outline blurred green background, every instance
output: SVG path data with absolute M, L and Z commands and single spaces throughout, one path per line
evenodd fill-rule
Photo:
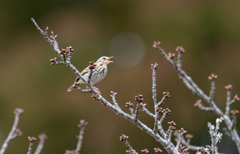
M 58 35 L 59 48 L 65 48 L 71 45 L 75 50 L 72 62 L 80 71 L 85 68 L 90 60 L 95 62 L 101 55 L 114 56 L 115 63 L 109 65 L 109 71 L 107 77 L 95 86 L 99 88 L 105 98 L 111 101 L 110 90 L 118 92 L 117 98 L 119 105 L 127 112 L 124 106 L 128 100 L 134 103 L 134 96 L 140 93 L 144 95 L 144 102 L 148 104 L 149 110 L 153 111 L 151 87 L 151 73 L 150 64 L 156 62 L 160 65 L 157 71 L 157 83 L 158 99 L 161 99 L 163 90 L 170 92 L 171 96 L 162 107 L 171 109 L 172 113 L 166 118 L 163 124 L 164 128 L 168 127 L 167 122 L 174 120 L 179 130 L 182 126 L 189 133 L 195 135 L 191 142 L 195 145 L 207 145 L 211 143 L 208 131 L 207 122 L 215 123 L 216 115 L 210 112 L 205 112 L 193 106 L 198 97 L 193 95 L 184 85 L 178 77 L 176 72 L 157 50 L 152 47 L 153 41 L 161 41 L 163 48 L 168 52 L 175 52 L 176 46 L 182 45 L 186 51 L 182 58 L 183 62 L 183 68 L 206 94 L 209 94 L 210 82 L 207 78 L 211 73 L 217 74 L 215 100 L 217 105 L 223 110 L 225 109 L 226 95 L 225 85 L 229 84 L 233 85 L 232 95 L 240 94 L 240 73 L 239 69 L 240 45 L 240 24 L 239 11 L 240 1 L 234 0 L 229 1 L 219 0 L 208 1 L 206 0 L 198 1 L 182 0 L 167 1 L 155 0 L 150 1 L 142 0 L 47 0 L 23 1 L 9 0 L 0 2 L 0 43 L 1 47 L 0 68 L 0 144 L 4 141 L 11 128 L 14 118 L 13 112 L 16 106 L 25 110 L 20 119 L 19 128 L 23 131 L 23 135 L 10 143 L 6 154 L 18 153 L 22 154 L 27 153 L 28 143 L 28 136 L 36 136 L 44 131 L 49 137 L 42 152 L 44 154 L 53 154 L 63 153 L 76 147 L 77 140 L 76 136 L 79 131 L 77 125 L 80 119 L 84 119 L 90 123 L 86 127 L 81 153 L 106 154 L 123 154 L 127 149 L 119 139 L 120 134 L 125 134 L 129 136 L 129 141 L 136 151 L 147 148 L 153 153 L 153 147 L 162 147 L 151 137 L 126 120 L 120 117 L 96 101 L 92 100 L 90 94 L 79 93 L 76 89 L 70 93 L 66 91 L 76 77 L 66 66 L 51 66 L 49 60 L 56 56 L 51 47 L 31 22 L 30 18 L 33 16 L 43 30 L 47 26 Z M 219 152 L 226 153 L 237 153 L 236 145 L 225 134 L 222 141 L 219 145 Z M 140 119 L 150 127 L 153 128 L 153 120 L 144 113 L 140 113 Z M 239 104 L 235 103 L 231 107 L 239 110 Z M 34 148 L 38 145 L 34 143 Z

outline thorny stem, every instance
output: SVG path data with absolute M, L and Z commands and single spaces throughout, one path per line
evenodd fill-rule
M 223 113 L 217 106 L 213 100 L 210 103 L 209 100 L 209 96 L 206 95 L 197 85 L 191 78 L 192 77 L 188 76 L 186 72 L 181 69 L 176 68 L 172 59 L 168 57 L 167 53 L 158 45 L 156 47 L 172 66 L 175 68 L 183 82 L 187 87 L 190 90 L 195 94 L 197 95 L 207 102 L 210 107 L 212 107 L 214 112 L 220 117 L 224 117 L 224 121 L 227 127 L 231 134 L 232 138 L 232 139 L 235 143 L 238 149 L 238 152 L 240 152 L 240 139 L 238 134 L 236 130 L 236 129 L 231 130 L 232 123 L 231 119 L 228 115 L 224 115 Z
M 121 116 L 129 121 L 133 123 L 139 128 L 143 131 L 147 133 L 151 136 L 158 142 L 163 145 L 167 152 L 171 154 L 179 154 L 179 153 L 173 144 L 168 142 L 164 139 L 158 134 L 154 133 L 154 131 L 148 127 L 135 117 L 134 117 L 131 115 L 124 112 L 109 102 L 100 94 L 87 82 L 76 68 L 76 67 L 69 62 L 67 61 L 65 65 L 70 69 L 92 90 L 89 92 L 95 95 L 96 95 L 96 101 L 97 99 L 100 103 L 114 112 L 118 115 Z M 58 56 L 62 58 L 62 55 L 59 54 L 60 52 L 57 42 L 50 39 L 47 34 L 42 31 L 42 30 L 37 24 L 33 18 L 32 17 L 32 22 L 34 23 L 36 27 L 44 37 L 52 46 L 54 50 L 58 55 Z

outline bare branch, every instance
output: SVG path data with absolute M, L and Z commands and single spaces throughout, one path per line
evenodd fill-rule
M 192 92 L 200 97 L 205 101 L 207 102 L 210 107 L 211 108 L 204 108 L 204 110 L 211 111 L 211 110 L 215 113 L 220 117 L 224 117 L 224 121 L 230 133 L 231 133 L 232 139 L 235 143 L 237 147 L 239 152 L 240 152 L 240 139 L 236 129 L 231 130 L 232 128 L 232 122 L 229 116 L 225 114 L 225 116 L 223 113 L 216 105 L 214 101 L 208 101 L 212 99 L 204 93 L 191 78 L 191 77 L 187 75 L 187 73 L 180 68 L 176 67 L 172 57 L 167 55 L 165 51 L 160 47 L 160 42 L 154 42 L 153 47 L 159 50 L 161 53 L 173 67 L 174 68 L 175 68 L 178 73 L 179 77 L 183 80 L 183 82 Z M 228 107 L 225 108 L 227 108 L 226 110 L 228 111 Z M 230 108 L 229 109 L 230 111 Z
M 212 75 L 207 78 L 210 80 L 211 80 L 211 88 L 209 96 L 209 102 L 211 102 L 213 100 L 215 92 L 215 80 L 217 79 L 217 75 L 211 74 Z
M 134 104 L 129 101 L 128 103 L 127 101 L 125 107 L 129 109 L 132 116 L 134 116 L 134 114 L 133 110 Z
M 110 93 L 112 94 L 110 95 L 112 98 L 112 100 L 115 106 L 120 109 L 119 105 L 118 104 L 116 99 L 117 93 L 116 93 L 112 91 Z
M 38 136 L 39 140 L 40 138 L 39 143 L 36 150 L 35 150 L 34 154 L 40 154 L 42 150 L 46 139 L 48 138 L 46 134 L 44 133 L 42 133 Z
M 56 40 L 56 37 L 58 36 L 54 36 L 54 34 L 52 31 L 51 36 L 53 36 L 52 39 L 49 38 L 48 33 L 48 26 L 45 30 L 45 32 L 41 29 L 33 18 L 31 18 L 32 21 L 36 27 L 44 37 L 47 41 L 47 43 L 48 41 L 53 48 L 54 49 L 54 53 L 55 51 L 60 58 L 61 56 L 61 59 L 63 59 L 63 55 L 60 54 L 61 51 L 60 50 L 58 46 L 58 44 Z
M 228 116 L 229 116 L 230 110 L 231 95 L 232 86 L 233 85 L 228 84 L 230 85 L 225 86 L 225 88 L 227 91 L 227 97 L 226 104 L 225 115 Z
M 198 99 L 194 105 L 195 106 L 199 107 L 201 110 L 208 111 L 213 111 L 213 107 L 207 107 L 203 106 L 202 101 L 201 103 L 201 98 L 199 101 Z
M 208 123 L 209 131 L 212 143 L 211 144 L 210 150 L 212 153 L 216 153 L 217 154 L 218 152 L 218 150 L 217 143 L 220 142 L 220 141 L 222 137 L 222 133 L 220 133 L 218 132 L 220 124 L 220 121 L 221 123 L 223 119 L 221 116 L 220 120 L 218 117 L 216 120 L 216 125 L 214 128 L 214 124 L 213 126 L 210 122 Z
M 155 118 L 155 115 L 149 111 L 146 107 L 143 107 L 142 111 L 146 113 L 148 115 L 153 118 Z
M 127 136 L 123 134 L 120 136 L 120 140 L 123 141 L 124 141 L 125 145 L 128 149 L 126 152 L 126 153 L 131 154 L 138 154 L 131 146 L 129 142 L 128 141 L 128 136 Z
M 84 121 L 86 120 L 80 120 L 80 124 L 77 126 L 80 128 L 80 132 L 79 133 L 77 147 L 76 148 L 77 154 L 80 154 L 81 147 L 82 145 L 82 141 L 85 128 L 85 126 L 89 123 Z
M 177 67 L 180 71 L 181 70 L 182 62 L 181 61 L 181 57 L 182 55 L 185 51 L 182 46 L 178 46 L 176 49 L 177 53 L 178 51 L 177 63 Z
M 22 134 L 22 132 L 18 129 L 17 128 L 19 122 L 19 118 L 21 114 L 21 112 L 22 114 L 24 110 L 20 108 L 16 108 L 14 112 L 15 116 L 14 122 L 11 130 L 9 134 L 8 135 L 8 136 L 4 142 L 0 151 L 0 154 L 4 154 L 5 151 L 8 145 L 9 141 L 13 139 L 18 136 L 21 136 Z
M 33 143 L 34 141 L 35 143 L 36 139 L 35 137 L 28 137 L 29 141 L 29 146 L 27 154 L 31 154 L 32 153 L 32 149 Z
M 137 122 L 138 120 L 139 115 L 140 111 L 140 106 L 141 105 L 137 104 L 135 111 L 134 121 Z
M 156 62 L 155 64 L 151 64 L 152 74 L 152 94 L 154 96 L 152 96 L 155 107 L 157 104 L 157 97 L 156 82 L 156 69 L 158 68 L 158 64 Z
M 188 76 L 186 72 L 181 69 L 175 67 L 173 60 L 169 57 L 168 56 L 166 52 L 160 47 L 160 42 L 159 44 L 155 42 L 153 46 L 159 50 L 168 61 L 176 70 L 177 71 L 180 78 L 181 79 L 182 79 L 185 85 L 195 94 L 196 94 L 208 103 L 210 107 L 213 107 L 215 113 L 220 116 L 224 116 L 223 115 L 222 111 L 218 108 L 214 102 L 215 101 L 208 102 L 209 98 L 197 85 L 191 78 L 192 77 Z
M 159 103 L 155 105 L 155 109 L 159 106 L 161 106 L 164 102 L 165 99 L 170 97 L 170 93 L 168 92 L 163 92 L 163 96 L 164 95 Z

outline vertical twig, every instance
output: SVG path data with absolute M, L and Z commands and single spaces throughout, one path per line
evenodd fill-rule
M 177 69 L 180 70 L 181 70 L 182 63 L 181 58 L 182 55 L 185 51 L 182 46 L 177 46 L 176 51 L 178 52 L 177 63 Z
M 82 145 L 82 141 L 85 128 L 85 126 L 89 123 L 84 120 L 80 120 L 80 124 L 77 126 L 81 129 L 80 130 L 78 138 L 78 141 L 76 149 L 77 153 L 80 154 L 81 147 Z
M 157 97 L 156 82 L 156 69 L 158 68 L 158 64 L 156 62 L 155 64 L 151 64 L 152 74 L 152 96 L 155 107 L 157 104 Z
M 35 137 L 28 137 L 29 141 L 29 145 L 27 154 L 31 154 L 32 152 L 32 150 L 33 142 L 37 140 L 36 139 Z
M 36 150 L 35 150 L 34 154 L 40 154 L 42 150 L 46 139 L 48 138 L 46 134 L 44 133 L 42 133 L 38 136 L 39 140 L 40 138 L 39 143 Z
M 119 105 L 118 104 L 116 99 L 117 93 L 112 91 L 110 92 L 111 94 L 110 95 L 112 98 L 113 103 L 116 107 L 120 109 Z
M 225 111 L 225 115 L 229 116 L 230 111 L 230 107 L 231 95 L 232 85 L 228 84 L 230 85 L 225 86 L 225 88 L 227 91 L 226 107 Z
M 208 77 L 208 78 L 211 82 L 211 88 L 209 96 L 209 103 L 211 103 L 214 97 L 215 91 L 215 80 L 217 79 L 217 75 L 214 75 L 212 72 L 211 76 Z

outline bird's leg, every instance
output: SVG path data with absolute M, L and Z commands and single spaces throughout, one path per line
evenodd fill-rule
M 101 94 L 100 90 L 96 87 L 94 85 L 93 88 L 100 94 Z
M 91 84 L 92 87 L 100 94 L 101 94 L 100 90 L 96 87 Z M 88 85 L 87 87 L 86 85 L 86 89 L 89 89 Z

